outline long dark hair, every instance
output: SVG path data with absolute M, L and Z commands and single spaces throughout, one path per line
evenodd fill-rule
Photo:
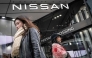
M 51 40 L 52 44 L 54 43 L 58 43 L 57 38 L 59 36 L 60 36 L 61 40 L 63 37 L 59 35 L 57 36 L 57 37 Z
M 52 45 L 54 43 L 58 43 L 57 40 L 57 36 L 56 38 L 52 40 Z
M 30 28 L 35 27 L 33 28 L 37 29 L 38 32 L 40 32 L 39 28 L 34 24 L 32 23 L 31 19 L 30 19 L 26 16 L 21 15 L 21 16 L 16 17 L 15 21 L 14 19 L 14 25 L 17 19 L 18 20 L 19 20 L 23 23 L 23 25 L 24 23 L 27 28 L 27 30 Z M 25 28 L 26 27 L 22 26 L 24 29 L 25 31 Z

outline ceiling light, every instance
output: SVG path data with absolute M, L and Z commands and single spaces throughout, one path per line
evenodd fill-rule
M 58 25 L 57 24 L 57 26 L 58 26 Z
M 59 16 L 56 17 L 59 18 Z
M 92 29 L 90 28 L 89 28 L 90 32 Z
M 72 45 L 71 41 L 69 44 Z
M 56 19 L 56 17 L 53 18 Z
M 53 28 L 54 30 L 54 27 Z
M 82 34 L 82 32 L 79 33 Z
M 63 16 L 61 14 L 58 16 Z
M 79 44 L 77 43 L 76 43 L 77 45 Z
M 7 50 L 11 50 L 11 46 L 9 46 L 8 45 Z
M 14 21 L 16 19 L 11 19 Z
M 3 20 L 5 17 L 2 17 Z

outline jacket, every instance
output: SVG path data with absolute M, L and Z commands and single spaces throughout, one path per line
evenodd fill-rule
M 43 50 L 40 45 L 40 36 L 36 29 L 34 28 L 30 28 L 24 37 L 22 38 L 20 46 L 20 51 L 19 49 L 20 53 L 20 58 L 46 58 L 45 54 L 44 54 Z

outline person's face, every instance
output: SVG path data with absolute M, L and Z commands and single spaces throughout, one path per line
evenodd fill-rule
M 59 35 L 56 40 L 57 40 L 57 42 L 61 43 L 61 39 L 62 39 Z
M 18 20 L 15 21 L 15 25 L 17 29 L 17 31 L 20 27 L 24 26 L 23 25 L 22 21 Z

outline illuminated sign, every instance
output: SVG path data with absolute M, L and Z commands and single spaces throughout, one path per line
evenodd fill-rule
M 74 27 L 73 26 L 71 27 L 67 29 L 67 28 L 58 33 L 56 33 L 62 35 L 72 31 L 74 31 Z M 40 41 L 42 42 L 46 41 L 52 38 L 50 37 L 48 37 Z
M 58 33 L 58 34 L 63 35 L 61 34 L 65 34 L 74 30 L 74 27 L 70 27 L 70 28 L 64 30 Z
M 17 4 L 12 4 L 12 10 L 15 10 L 15 8 L 19 10 L 24 10 L 22 9 L 27 10 L 27 9 L 34 10 L 39 9 L 39 8 L 44 10 L 47 9 L 45 10 L 52 9 L 65 9 L 63 8 L 69 9 L 69 8 L 68 4 L 59 4 L 59 6 L 56 4 L 52 4 L 50 8 L 49 4 L 41 4 L 39 5 L 40 7 L 39 6 L 38 8 L 38 4 L 23 4 L 15 5 Z

